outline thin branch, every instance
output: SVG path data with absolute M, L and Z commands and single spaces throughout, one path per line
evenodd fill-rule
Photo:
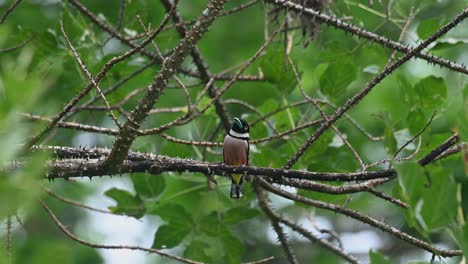
M 115 83 L 114 85 L 103 91 L 103 94 L 106 95 L 116 90 L 130 80 L 147 69 L 151 66 L 155 64 L 154 60 L 149 62 L 138 69 L 131 73 L 129 75 Z M 90 106 L 102 97 L 98 96 L 92 98 L 85 103 L 78 107 L 74 108 L 66 115 L 65 115 L 64 119 L 67 119 L 72 116 L 80 110 L 85 109 Z
M 4 23 L 4 22 L 9 14 L 20 4 L 21 0 L 15 0 L 8 8 L 0 18 L 0 24 Z
M 304 180 L 286 177 L 270 177 L 265 180 L 271 183 L 276 183 L 282 185 L 293 187 L 300 189 L 323 193 L 334 194 L 334 195 L 356 193 L 366 191 L 375 186 L 383 184 L 389 182 L 395 178 L 382 178 L 365 181 L 361 183 L 350 184 L 343 186 L 335 186 L 312 181 L 308 180 Z
M 302 83 L 294 63 L 290 57 L 289 55 L 286 55 L 290 65 L 291 65 L 297 83 L 303 96 L 315 107 L 322 117 L 324 121 L 328 122 L 328 118 L 326 114 L 321 108 L 316 101 L 311 98 L 311 97 L 307 95 L 303 87 L 302 88 Z M 331 127 L 344 143 L 350 150 L 353 155 L 360 165 L 362 171 L 366 171 L 366 166 L 360 156 L 354 148 L 345 137 L 338 129 L 335 125 L 331 125 Z
M 187 107 L 188 111 L 192 111 L 192 104 L 190 94 L 187 88 L 184 84 L 177 76 L 177 75 L 172 76 L 177 83 L 183 90 L 186 96 L 187 103 Z M 137 15 L 137 19 L 139 22 L 141 26 L 148 36 L 150 32 L 148 28 L 144 25 L 144 23 L 141 18 L 140 15 Z M 155 49 L 160 57 L 164 57 L 163 56 L 160 50 L 157 45 L 153 40 L 152 44 Z M 174 4 L 173 8 L 167 11 L 171 12 L 172 16 L 176 15 L 176 10 L 174 9 L 176 5 Z
M 264 117 L 259 118 L 251 122 L 251 127 L 255 126 L 258 123 L 284 110 L 295 107 L 310 103 L 308 99 L 289 104 L 286 105 L 278 108 L 269 113 L 264 115 Z M 361 132 L 372 141 L 378 141 L 382 139 L 382 137 L 375 137 L 371 135 L 363 128 L 353 119 L 347 114 L 345 112 L 344 117 Z M 338 108 L 329 102 L 322 100 L 312 99 L 318 103 L 324 104 L 334 109 Z
M 61 201 L 68 204 L 89 210 L 101 213 L 108 214 L 124 216 L 126 216 L 125 214 L 121 213 L 116 213 L 106 210 L 104 210 L 92 207 L 74 200 L 69 199 L 51 191 L 50 189 L 44 188 L 45 192 L 52 197 Z
M 76 60 L 81 69 L 85 74 L 92 84 L 92 85 L 98 92 L 105 104 L 106 108 L 116 125 L 120 130 L 121 126 L 117 118 L 114 114 L 111 108 L 109 103 L 106 98 L 95 79 L 89 71 L 71 42 L 63 26 L 63 24 L 61 20 L 60 22 L 60 27 L 66 41 Z
M 271 209 L 267 201 L 266 192 L 258 187 L 254 185 L 254 190 L 256 194 L 260 207 L 269 218 L 274 230 L 277 234 L 279 240 L 288 259 L 290 264 L 297 264 L 298 262 L 297 258 L 290 245 L 285 234 L 283 228 L 279 224 L 279 222 L 276 216 Z
M 280 138 L 284 140 L 289 140 L 288 134 L 289 135 L 310 127 L 319 124 L 324 120 L 319 119 L 314 121 L 308 122 L 291 129 L 266 137 L 258 139 L 253 139 L 248 142 L 253 145 L 269 141 Z M 170 136 L 166 134 L 161 134 L 161 136 L 168 140 L 173 142 L 182 144 L 198 146 L 215 147 L 221 147 L 223 143 L 221 142 L 200 141 L 188 140 L 181 139 Z
M 195 44 L 191 52 L 191 56 L 200 74 L 201 80 L 207 83 L 212 79 L 211 74 L 197 46 Z M 214 102 L 215 109 L 224 127 L 226 134 L 231 128 L 231 118 L 221 98 L 218 97 Z M 215 98 L 218 94 L 218 89 L 213 81 L 208 89 L 209 93 L 208 94 L 211 98 Z M 182 39 L 187 36 L 187 31 L 184 26 L 177 26 L 176 29 Z M 166 11 L 170 10 L 173 6 L 170 0 L 160 0 L 166 9 Z M 179 14 L 175 12 L 172 19 L 175 24 L 182 22 L 182 19 Z
M 241 11 L 252 6 L 260 1 L 261 0 L 252 0 L 252 1 L 239 5 L 239 6 L 223 12 L 219 15 L 220 17 L 225 16 L 227 16 Z M 177 23 L 175 22 L 171 25 L 167 27 L 166 26 L 166 30 L 172 29 L 183 26 L 187 26 L 192 25 L 196 23 L 196 21 L 194 18 L 193 20 L 185 21 L 181 21 Z
M 157 128 L 144 130 L 143 132 L 146 136 L 146 134 L 159 134 L 172 127 L 183 125 L 188 123 L 207 111 L 214 103 L 217 100 L 226 93 L 229 88 L 234 84 L 245 70 L 256 60 L 261 56 L 263 52 L 266 48 L 273 40 L 275 36 L 279 33 L 279 29 L 272 34 L 270 38 L 266 40 L 253 56 L 244 63 L 241 69 L 227 82 L 223 86 L 218 92 L 218 94 L 199 110 L 195 108 L 193 113 L 189 113 L 161 126 Z M 215 79 L 211 79 L 207 84 L 201 94 L 202 96 L 206 90 L 210 87 L 210 83 Z M 194 105 L 198 107 L 202 98 L 201 95 Z
M 124 44 L 134 49 L 139 45 L 133 42 L 115 30 L 110 26 L 101 20 L 78 1 L 76 0 L 68 0 L 68 2 L 74 6 L 80 12 L 91 20 L 94 24 L 102 29 L 108 33 L 112 36 L 119 40 Z M 156 54 L 145 49 L 138 49 L 138 52 L 156 62 L 162 64 L 166 58 L 161 58 Z M 200 73 L 192 71 L 180 67 L 176 69 L 181 73 L 190 76 L 200 78 Z M 244 81 L 263 81 L 263 77 L 247 75 L 245 76 L 239 76 L 238 79 Z M 214 75 L 209 77 L 218 80 L 230 80 L 233 76 L 225 75 Z
M 250 104 L 244 101 L 238 99 L 232 98 L 225 100 L 225 103 L 229 103 L 242 105 L 243 106 L 254 112 L 261 117 L 264 117 L 264 114 L 257 109 L 257 108 Z M 265 120 L 265 124 L 273 131 L 277 134 L 277 132 L 273 125 L 268 120 L 264 119 Z
M 422 49 L 418 50 L 414 53 L 414 49 L 409 48 L 398 42 L 390 40 L 384 37 L 351 24 L 345 22 L 336 17 L 328 15 L 295 3 L 291 1 L 281 0 L 264 0 L 267 2 L 290 10 L 313 19 L 315 21 L 328 24 L 344 31 L 382 45 L 382 46 L 390 48 L 406 54 L 415 53 L 412 55 L 425 60 L 429 63 L 436 64 L 445 67 L 457 72 L 468 74 L 468 69 L 464 66 L 430 54 L 422 52 Z
M 118 134 L 118 130 L 113 129 L 82 124 L 74 122 L 66 122 L 60 121 L 56 123 L 57 128 L 58 127 L 66 128 L 70 129 L 74 129 L 82 131 L 97 133 L 103 134 L 112 135 L 114 136 Z M 29 114 L 23 113 L 22 116 L 29 120 L 34 121 L 41 121 L 48 122 L 49 124 L 53 122 L 53 119 L 43 117 L 36 115 Z
M 10 264 L 12 263 L 12 216 L 8 215 L 7 218 L 7 234 L 6 249 L 7 259 L 7 263 Z
M 221 11 L 224 5 L 227 0 L 211 0 L 193 28 L 187 33 L 184 39 L 182 39 L 170 57 L 165 60 L 159 72 L 148 87 L 145 95 L 138 103 L 134 110 L 133 110 L 129 119 L 122 128 L 114 143 L 113 148 L 107 159 L 103 162 L 103 166 L 113 169 L 117 168 L 121 165 L 137 135 L 134 133 L 146 118 L 154 103 L 158 100 L 169 80 L 182 63 L 188 53 L 201 38 L 208 28 L 214 21 Z M 175 4 L 173 8 L 175 13 Z
M 346 253 L 341 249 L 335 246 L 328 241 L 315 235 L 308 230 L 298 225 L 275 213 L 272 209 L 268 202 L 265 191 L 258 186 L 254 185 L 254 190 L 256 191 L 258 202 L 260 207 L 269 218 L 273 222 L 280 222 L 288 226 L 293 230 L 297 232 L 307 238 L 312 242 L 317 242 L 323 247 L 329 250 L 351 263 L 359 263 L 359 261 L 353 256 Z
M 310 205 L 319 208 L 335 212 L 352 218 L 386 232 L 394 236 L 415 246 L 435 254 L 445 257 L 458 256 L 462 255 L 462 250 L 447 250 L 432 246 L 426 242 L 418 239 L 387 224 L 356 211 L 334 204 L 311 199 L 290 193 L 274 186 L 257 177 L 255 178 L 255 182 L 265 189 L 271 192 L 288 199 Z
M 409 52 L 387 67 L 372 80 L 369 82 L 356 94 L 352 98 L 348 99 L 344 105 L 337 109 L 337 111 L 327 120 L 317 130 L 300 148 L 287 162 L 284 168 L 291 168 L 305 152 L 310 146 L 314 142 L 337 120 L 347 111 L 358 103 L 378 84 L 387 76 L 426 47 L 454 27 L 463 21 L 468 15 L 468 8 L 467 8 L 447 24 L 439 29 L 438 31 Z
M 418 162 L 421 166 L 425 166 L 426 165 L 434 160 L 445 151 L 458 142 L 460 138 L 459 138 L 458 134 L 454 134 L 448 139 L 429 153 L 419 160 Z
M 35 36 L 31 36 L 22 42 L 12 47 L 1 49 L 0 48 L 0 52 L 8 52 L 13 51 L 22 47 L 29 43 L 34 37 Z
M 140 44 L 135 46 L 134 48 L 119 56 L 114 57 L 105 64 L 95 78 L 94 77 L 94 82 L 90 82 L 87 87 L 86 87 L 68 103 L 60 113 L 55 116 L 46 128 L 45 128 L 36 135 L 29 139 L 24 146 L 25 151 L 35 144 L 57 124 L 78 102 L 94 87 L 94 83 L 99 83 L 113 66 L 125 60 L 137 52 L 152 41 L 161 31 L 164 26 L 167 22 L 170 17 L 166 16 L 160 26 L 147 39 Z M 81 5 L 74 0 L 70 0 L 68 1 L 76 3 L 77 8 L 82 7 Z
M 137 250 L 144 251 L 150 253 L 155 253 L 161 256 L 180 261 L 184 263 L 197 264 L 201 264 L 203 263 L 184 258 L 164 252 L 163 251 L 151 248 L 146 248 L 138 246 L 118 245 L 107 245 L 92 243 L 84 240 L 78 237 L 71 232 L 67 228 L 58 218 L 48 206 L 41 200 L 38 201 L 45 211 L 49 216 L 55 223 L 60 230 L 70 238 L 75 241 L 83 245 L 94 248 L 107 249 L 122 249 Z
M 398 199 L 388 195 L 384 193 L 373 188 L 368 188 L 367 191 L 368 192 L 372 194 L 396 205 L 397 206 L 407 209 L 409 206 L 408 204 Z
M 398 42 L 402 42 L 403 38 L 406 33 L 408 29 L 410 24 L 414 17 L 414 15 L 413 11 L 414 7 L 411 7 L 409 15 L 405 24 L 399 36 Z M 393 50 L 393 51 L 390 56 L 385 65 L 385 68 L 393 61 L 397 53 L 397 50 Z M 388 0 L 389 5 L 390 4 L 390 0 Z M 389 8 L 389 6 L 386 7 Z
M 116 29 L 118 32 L 121 28 L 122 27 L 125 13 L 126 5 L 126 0 L 121 0 L 121 4 L 120 9 L 118 21 L 116 28 Z
M 268 257 L 260 260 L 249 262 L 245 262 L 242 264 L 260 264 L 267 263 L 274 260 L 275 259 L 272 255 L 271 257 Z
M 341 257 L 350 263 L 359 263 L 359 260 L 355 257 L 345 252 L 340 248 L 334 245 L 328 241 L 313 234 L 313 233 L 297 224 L 296 224 L 289 220 L 285 218 L 281 217 L 279 217 L 279 221 L 288 226 L 293 230 L 304 236 L 312 242 L 317 242 L 323 247 L 331 251 L 337 255 Z
M 394 158 L 396 158 L 399 153 L 407 146 L 411 143 L 425 131 L 429 126 L 432 122 L 436 114 L 436 112 L 435 111 L 423 128 L 418 131 L 415 135 L 398 149 L 395 153 L 393 157 Z
M 433 161 L 436 161 L 447 157 L 454 154 L 461 152 L 463 149 L 463 148 L 468 146 L 467 143 L 464 142 L 448 149 L 435 158 Z

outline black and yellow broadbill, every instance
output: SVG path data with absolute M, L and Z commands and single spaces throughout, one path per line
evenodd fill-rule
M 235 117 L 232 127 L 228 134 L 226 136 L 223 145 L 223 151 L 224 163 L 228 165 L 249 165 L 249 126 L 245 120 Z M 243 186 L 244 178 L 244 174 L 231 174 L 230 176 L 232 181 L 230 195 L 230 197 L 236 199 L 241 197 L 244 195 Z

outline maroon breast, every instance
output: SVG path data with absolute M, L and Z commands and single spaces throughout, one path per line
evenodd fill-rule
M 248 163 L 248 144 L 246 140 L 239 139 L 231 137 L 232 136 L 227 135 L 225 138 L 223 147 L 224 161 L 226 164 L 231 165 L 247 165 Z

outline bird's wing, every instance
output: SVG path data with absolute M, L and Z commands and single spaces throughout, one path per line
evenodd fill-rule
M 246 161 L 246 165 L 249 166 L 249 158 L 250 144 L 248 138 L 247 140 L 247 147 L 246 152 L 247 150 L 246 157 L 247 157 Z

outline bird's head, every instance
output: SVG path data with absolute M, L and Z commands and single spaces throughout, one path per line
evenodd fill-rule
M 244 120 L 240 118 L 235 117 L 233 121 L 232 130 L 236 132 L 241 134 L 248 133 L 249 133 L 250 129 L 250 128 L 247 122 Z

